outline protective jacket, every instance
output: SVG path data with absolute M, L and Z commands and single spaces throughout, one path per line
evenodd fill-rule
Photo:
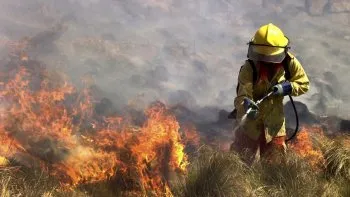
M 248 119 L 242 128 L 242 132 L 252 139 L 254 140 L 258 140 L 263 131 L 264 132 L 267 143 L 271 141 L 273 137 L 284 136 L 286 135 L 284 111 L 283 110 L 283 96 L 272 96 L 262 102 L 260 105 L 258 117 L 254 120 Z M 285 77 L 285 72 L 283 66 L 277 66 L 272 76 L 267 77 L 263 77 L 264 70 L 256 62 L 255 64 L 258 75 L 257 82 L 253 81 L 252 67 L 247 60 L 242 67 L 239 74 L 238 79 L 239 87 L 238 85 L 237 95 L 234 101 L 235 108 L 237 109 L 237 120 L 241 119 L 245 112 L 243 105 L 242 105 L 244 97 L 247 97 L 255 101 L 260 99 L 270 91 L 273 86 L 286 80 Z M 298 96 L 306 93 L 309 89 L 309 80 L 300 62 L 289 52 L 287 53 L 290 58 L 288 67 L 290 75 L 290 80 L 292 87 L 292 96 Z

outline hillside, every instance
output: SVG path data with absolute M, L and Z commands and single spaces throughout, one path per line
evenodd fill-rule
M 349 144 L 350 140 L 349 94 L 347 90 L 350 38 L 350 3 L 344 0 L 298 0 L 294 1 L 274 0 L 190 0 L 119 0 L 111 1 L 89 0 L 11 0 L 0 0 L 0 77 L 0 129 L 0 180 L 1 196 L 349 196 L 350 192 L 347 186 L 350 182 L 349 162 L 350 154 Z M 281 163 L 258 162 L 252 166 L 246 166 L 235 153 L 228 151 L 232 139 L 232 121 L 225 117 L 232 110 L 239 68 L 246 58 L 247 44 L 259 26 L 271 22 L 280 26 L 291 40 L 292 51 L 302 63 L 311 81 L 311 88 L 307 94 L 296 98 L 301 125 L 298 137 L 290 143 L 286 160 Z M 290 104 L 287 100 L 285 107 L 288 130 L 294 129 L 295 123 Z

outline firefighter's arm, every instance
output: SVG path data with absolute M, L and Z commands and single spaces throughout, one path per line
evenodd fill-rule
M 309 90 L 309 80 L 300 62 L 295 57 L 291 59 L 290 66 L 289 65 L 290 75 L 291 77 L 289 81 L 290 81 L 292 88 L 291 96 L 297 96 L 301 95 L 305 93 Z
M 253 86 L 252 82 L 253 80 L 252 71 L 253 73 L 251 66 L 248 64 L 250 63 L 246 61 L 239 73 L 238 77 L 238 81 L 239 85 L 237 95 L 235 99 L 234 100 L 234 105 L 237 110 L 237 118 L 241 118 L 244 115 L 245 111 L 243 104 L 243 101 L 245 97 L 252 99 L 253 99 Z

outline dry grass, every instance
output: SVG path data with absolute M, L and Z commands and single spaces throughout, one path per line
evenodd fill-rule
M 6 167 L 0 169 L 0 185 L 1 197 L 25 196 L 32 197 L 36 197 L 40 196 L 44 197 L 59 196 L 70 196 L 74 197 L 87 196 L 86 193 L 76 190 L 75 191 L 62 188 L 58 182 L 52 177 L 40 170 L 31 169 L 20 167 Z
M 250 167 L 241 161 L 236 153 L 232 153 L 217 151 L 209 147 L 202 147 L 193 158 L 187 175 L 176 180 L 174 180 L 171 188 L 174 196 L 185 197 L 189 196 L 194 197 L 199 196 L 204 197 L 211 196 L 215 197 L 228 196 L 252 197 L 259 196 L 263 197 L 268 196 L 311 196 L 331 196 L 333 197 L 350 196 L 350 147 L 345 144 L 349 138 L 348 137 L 336 138 L 338 139 L 319 138 L 316 140 L 321 148 L 325 159 L 325 164 L 322 169 L 316 170 L 308 161 L 292 152 L 288 152 L 284 162 L 279 164 L 262 161 Z M 120 191 L 121 186 L 116 183 L 108 182 L 80 186 L 71 190 L 64 190 L 55 179 L 40 171 L 31 169 L 10 167 L 0 169 L 0 185 L 1 197 L 14 196 L 43 196 L 47 197 L 56 196 L 71 196 L 75 197 L 96 196 L 134 196 L 138 193 L 127 191 Z
M 321 169 L 317 169 L 305 159 L 290 151 L 287 154 L 284 162 L 280 163 L 271 163 L 264 161 L 255 164 L 251 167 L 246 166 L 235 153 L 225 153 L 206 148 L 200 152 L 200 156 L 195 159 L 187 177 L 178 184 L 180 188 L 176 188 L 175 193 L 178 196 L 245 196 L 304 196 L 308 197 L 319 196 L 350 196 L 350 172 L 350 148 L 343 143 L 349 138 L 339 138 L 335 140 L 331 140 L 327 138 L 321 137 L 317 139 L 318 145 L 322 149 L 326 164 Z
M 187 176 L 184 180 L 180 181 L 174 192 L 176 196 L 206 197 L 213 196 L 252 196 L 250 195 L 259 196 L 263 190 L 259 186 L 259 182 L 258 178 L 252 169 L 245 165 L 236 154 L 219 152 L 206 147 L 199 151 L 199 155 L 192 164 L 190 168 Z
M 326 162 L 327 175 L 329 176 L 336 177 L 341 177 L 350 181 L 350 147 L 346 146 L 346 141 L 338 138 L 338 140 L 324 140 L 326 141 L 320 145 L 322 145 L 321 147 L 323 151 Z M 345 138 L 344 139 L 348 138 L 343 136 Z

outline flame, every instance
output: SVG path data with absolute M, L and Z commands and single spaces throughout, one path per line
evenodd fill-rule
M 200 144 L 200 137 L 194 125 L 193 124 L 189 124 L 185 126 L 183 130 L 184 130 L 184 139 L 186 140 L 186 144 L 191 144 L 195 146 L 196 147 L 198 147 Z
M 174 171 L 178 171 L 184 173 L 188 164 L 186 155 L 184 152 L 184 145 L 181 138 L 179 124 L 174 116 L 168 113 L 168 111 L 162 103 L 157 102 L 148 108 L 145 113 L 148 118 L 142 127 L 120 126 L 120 119 L 112 120 L 117 126 L 113 125 L 110 125 L 108 130 L 99 131 L 99 138 L 96 142 L 108 149 L 121 150 L 122 146 L 129 155 L 128 163 L 124 157 L 123 164 L 132 163 L 134 165 L 122 168 L 125 176 L 129 173 L 134 172 L 138 175 L 141 189 L 145 191 L 157 191 L 155 194 L 166 193 L 168 186 L 164 183 L 167 183 L 169 179 L 169 172 Z M 118 133 L 108 131 L 118 127 L 125 127 Z M 118 143 L 123 140 L 125 144 Z M 121 139 L 118 141 L 114 139 Z
M 132 148 L 133 153 L 141 153 L 136 155 L 142 155 L 142 159 L 148 159 L 152 160 L 156 158 L 156 150 L 154 150 L 157 146 L 161 146 L 168 145 L 171 151 L 169 161 L 170 167 L 174 170 L 178 168 L 183 171 L 184 171 L 187 164 L 186 160 L 186 156 L 184 154 L 184 145 L 180 143 L 181 139 L 179 132 L 180 127 L 176 119 L 173 115 L 166 114 L 166 110 L 165 106 L 160 103 L 156 103 L 155 105 L 145 111 L 149 119 L 141 130 L 140 135 L 140 143 L 136 146 Z M 146 154 L 142 154 L 143 150 L 148 150 Z M 141 140 L 147 140 L 143 142 Z M 156 146 L 153 145 L 156 144 Z
M 108 153 L 100 150 L 98 151 L 90 147 L 82 146 L 76 146 L 72 151 L 66 159 L 62 162 L 53 165 L 54 169 L 52 172 L 52 174 L 58 177 L 63 183 L 67 185 L 71 184 L 75 185 L 79 183 L 92 183 L 105 180 L 115 175 L 115 167 L 117 166 L 118 162 L 116 155 L 112 153 Z
M 310 134 L 314 134 L 323 135 L 323 131 L 321 128 L 317 127 L 303 127 L 298 133 L 296 137 L 296 142 L 292 144 L 291 145 L 291 149 L 293 150 L 299 155 L 303 158 L 307 159 L 314 168 L 316 168 L 320 167 L 319 165 L 324 163 L 324 158 L 321 150 L 320 149 L 315 147 L 310 136 Z
M 0 156 L 11 158 L 20 153 L 27 155 L 49 173 L 55 176 L 65 186 L 75 186 L 81 184 L 117 179 L 121 177 L 132 179 L 138 183 L 132 184 L 132 189 L 142 191 L 152 191 L 156 194 L 171 196 L 168 184 L 172 172 L 185 173 L 188 164 L 187 157 L 184 151 L 186 140 L 182 139 L 179 124 L 174 115 L 170 114 L 165 105 L 159 102 L 155 103 L 145 110 L 146 120 L 142 126 L 135 126 L 130 119 L 117 116 L 109 117 L 97 117 L 93 110 L 95 101 L 91 90 L 87 87 L 79 91 L 67 82 L 62 80 L 54 81 L 51 73 L 43 69 L 38 73 L 31 70 L 32 68 L 29 60 L 27 66 L 17 66 L 9 73 L 2 73 L 3 78 L 0 84 L 1 113 L 0 136 Z M 187 139 L 195 138 L 194 131 L 187 130 Z M 34 77 L 33 73 L 40 75 L 39 79 Z

